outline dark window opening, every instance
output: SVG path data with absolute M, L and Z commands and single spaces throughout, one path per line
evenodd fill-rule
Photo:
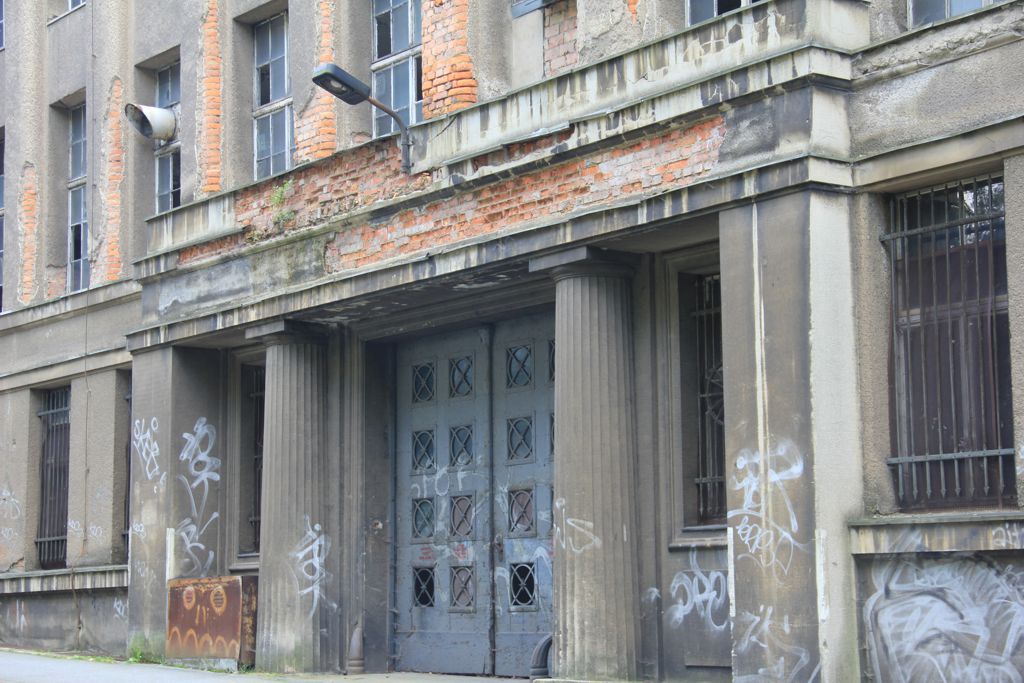
M 698 474 L 694 481 L 698 496 L 698 521 L 702 523 L 725 523 L 726 508 L 724 476 L 725 462 L 724 435 L 724 391 L 722 349 L 721 283 L 719 275 L 710 275 L 696 279 L 696 297 L 693 315 L 697 334 L 698 402 L 699 419 L 698 428 Z
M 265 370 L 263 366 L 243 365 L 241 369 L 243 402 L 241 470 L 242 474 L 241 509 L 247 524 L 244 528 L 240 545 L 240 553 L 258 553 L 260 548 L 262 484 L 265 402 Z
M 43 424 L 43 445 L 40 469 L 41 495 L 36 544 L 40 568 L 57 569 L 66 567 L 68 490 L 70 441 L 70 386 L 45 392 L 43 396 L 43 408 L 38 414 Z

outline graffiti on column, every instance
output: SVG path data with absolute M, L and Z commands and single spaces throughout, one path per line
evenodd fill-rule
M 127 600 L 120 597 L 115 597 L 113 604 L 115 617 L 116 618 L 122 621 L 128 621 L 128 613 Z
M 8 523 L 0 528 L 0 543 L 6 543 L 15 539 L 18 535 L 17 528 L 10 524 L 22 518 L 22 507 L 20 502 L 12 491 L 9 486 L 5 486 L 0 491 L 0 519 Z
M 765 570 L 771 569 L 779 577 L 787 575 L 796 551 L 807 551 L 807 543 L 796 540 L 800 531 L 795 509 L 786 488 L 786 482 L 800 479 L 804 471 L 804 458 L 792 442 L 784 440 L 768 450 L 767 457 L 756 451 L 745 449 L 736 457 L 736 468 L 740 474 L 732 476 L 732 489 L 743 492 L 742 508 L 729 511 L 728 518 L 736 520 L 735 533 L 747 551 L 737 556 L 753 559 Z M 765 509 L 766 499 L 783 502 L 782 514 L 768 514 Z
M 791 683 L 816 680 L 820 673 L 820 664 L 810 671 L 811 656 L 807 649 L 795 645 L 790 642 L 791 625 L 789 615 L 775 616 L 773 607 L 761 605 L 757 614 L 747 611 L 743 611 L 737 614 L 735 628 L 737 653 L 744 654 L 755 649 L 764 650 L 772 658 L 768 666 L 759 668 L 756 674 L 736 675 L 735 680 L 742 683 L 762 683 L 766 681 L 775 681 Z
M 309 613 L 310 618 L 315 614 L 321 600 L 332 609 L 336 608 L 335 603 L 327 600 L 323 593 L 323 584 L 332 577 L 325 567 L 331 545 L 330 537 L 323 533 L 320 523 L 311 524 L 309 516 L 305 515 L 304 520 L 306 529 L 304 536 L 291 555 L 294 560 L 297 575 L 304 586 L 299 592 L 300 599 L 308 595 L 312 598 Z
M 188 565 L 183 575 L 187 577 L 206 577 L 215 559 L 215 551 L 206 547 L 202 539 L 209 526 L 220 517 L 216 510 L 207 515 L 207 507 L 210 484 L 220 481 L 219 468 L 222 460 L 210 455 L 215 444 L 217 435 L 215 427 L 207 422 L 206 417 L 200 417 L 196 422 L 192 433 L 184 433 L 182 436 L 186 443 L 179 456 L 180 461 L 186 463 L 188 476 L 179 473 L 178 478 L 187 492 L 190 505 L 190 514 L 177 526 L 177 533 L 183 542 Z
M 566 510 L 566 502 L 564 498 L 559 498 L 554 501 L 554 518 L 553 522 L 554 544 L 563 549 L 579 555 L 591 548 L 598 549 L 602 547 L 602 541 L 594 532 L 594 522 L 568 516 Z
M 159 458 L 160 454 L 159 446 L 156 440 L 156 435 L 159 429 L 158 418 L 154 417 L 149 420 L 139 419 L 134 421 L 132 429 L 132 451 L 137 455 L 142 466 L 142 470 L 149 482 L 157 481 L 154 487 L 154 493 L 165 485 L 166 474 L 161 471 Z
M 696 548 L 690 550 L 690 570 L 677 572 L 671 582 L 670 593 L 675 602 L 666 611 L 670 624 L 674 629 L 682 626 L 687 616 L 692 613 L 698 614 L 706 627 L 716 631 L 722 631 L 729 627 L 727 578 L 724 572 L 716 570 L 706 572 L 698 565 Z M 652 600 L 661 596 L 655 594 Z
M 871 565 L 872 593 L 864 604 L 863 615 L 869 663 L 877 680 L 907 681 L 918 680 L 963 681 L 1021 681 L 1024 668 L 1024 572 L 985 555 L 958 555 L 936 559 L 913 556 L 876 558 Z M 907 549 L 920 544 L 920 532 L 908 533 Z

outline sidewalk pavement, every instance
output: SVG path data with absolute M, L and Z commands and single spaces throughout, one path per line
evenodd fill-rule
M 159 665 L 114 661 L 104 658 L 31 652 L 22 650 L 0 649 L 0 683 L 262 683 L 270 681 L 280 683 L 498 683 L 515 679 L 407 673 L 371 674 L 350 676 L 323 674 L 294 674 L 284 675 L 261 673 L 218 673 Z

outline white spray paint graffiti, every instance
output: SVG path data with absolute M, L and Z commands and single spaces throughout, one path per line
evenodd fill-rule
M 761 605 L 756 615 L 745 610 L 737 615 L 734 633 L 738 633 L 736 640 L 738 653 L 745 654 L 756 648 L 779 656 L 766 667 L 759 668 L 756 674 L 736 675 L 735 681 L 745 683 L 762 683 L 766 681 L 777 681 L 789 683 L 799 680 L 814 681 L 819 674 L 820 664 L 807 673 L 812 658 L 806 649 L 787 642 L 791 627 L 788 614 L 783 616 L 780 622 L 773 616 L 774 608 Z
M 326 569 L 326 560 L 330 550 L 331 540 L 323 531 L 319 523 L 311 524 L 308 514 L 304 518 L 306 529 L 305 535 L 291 555 L 295 560 L 297 575 L 307 585 L 299 591 L 300 598 L 311 595 L 311 604 L 309 616 L 313 617 L 322 598 L 331 609 L 337 608 L 334 602 L 327 601 L 323 593 L 323 583 L 330 579 L 331 575 Z
M 87 530 L 88 535 L 90 539 L 97 540 L 101 539 L 103 535 L 103 530 L 101 526 L 96 524 L 89 524 Z
M 127 621 L 128 619 L 128 614 L 127 601 L 120 597 L 116 597 L 113 604 L 115 616 L 118 620 Z
M 576 554 L 580 554 L 591 548 L 599 549 L 602 545 L 602 541 L 593 531 L 595 524 L 591 521 L 569 517 L 566 512 L 566 502 L 564 498 L 557 498 L 554 503 L 554 519 L 553 524 L 554 542 L 558 547 Z
M 158 418 L 154 417 L 148 422 L 144 419 L 134 420 L 132 434 L 132 449 L 138 456 L 143 466 L 144 473 L 149 481 L 160 476 L 161 472 L 159 461 L 160 450 L 156 440 L 156 434 L 159 428 Z
M 1008 522 L 999 527 L 992 529 L 991 540 L 993 548 L 998 549 L 1020 549 L 1024 540 L 1024 533 L 1020 524 L 1012 522 Z
M 67 535 L 76 537 L 83 540 L 85 536 L 85 531 L 81 522 L 77 520 L 68 520 L 67 525 Z
M 22 509 L 20 503 L 14 494 L 9 488 L 5 487 L 0 492 L 0 519 L 16 520 L 22 517 Z
M 738 520 L 735 526 L 736 535 L 748 550 L 738 556 L 753 559 L 765 570 L 770 569 L 778 575 L 787 575 L 796 551 L 807 551 L 807 543 L 798 541 L 799 525 L 794 506 L 785 488 L 785 482 L 800 479 L 804 471 L 804 459 L 793 443 L 784 439 L 773 448 L 769 448 L 767 458 L 757 451 L 743 450 L 736 459 L 736 467 L 741 477 L 732 476 L 732 488 L 743 493 L 743 506 L 728 513 L 729 518 Z M 765 509 L 767 499 L 783 503 L 785 510 L 769 516 Z
M 951 682 L 957 681 L 1024 682 L 1024 572 L 982 556 L 958 556 L 939 559 L 912 557 L 875 559 L 871 569 L 874 592 L 864 605 L 863 612 L 870 665 L 877 679 L 903 683 L 921 680 Z
M 670 587 L 671 596 L 676 601 L 666 612 L 671 626 L 676 629 L 683 624 L 686 616 L 695 611 L 700 616 L 707 627 L 715 631 L 724 631 L 729 625 L 727 580 L 724 572 L 716 570 L 705 572 L 698 565 L 696 549 L 690 549 L 690 570 L 677 572 L 674 577 Z
M 19 633 L 23 633 L 27 626 L 26 612 L 24 604 L 21 599 L 15 599 L 15 615 L 14 624 Z
M 216 510 L 207 516 L 206 512 L 210 483 L 220 481 L 219 469 L 221 462 L 219 458 L 212 457 L 210 453 L 216 441 L 216 428 L 208 423 L 205 417 L 200 417 L 195 424 L 193 433 L 183 433 L 186 444 L 179 457 L 180 461 L 188 463 L 188 478 L 183 474 L 178 475 L 189 496 L 191 516 L 185 518 L 177 527 L 177 532 L 184 542 L 189 565 L 183 576 L 206 577 L 215 559 L 215 552 L 204 545 L 201 538 L 209 526 L 220 517 Z M 196 490 L 200 493 L 197 499 Z

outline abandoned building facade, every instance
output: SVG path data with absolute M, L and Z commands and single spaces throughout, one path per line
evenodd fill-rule
M 91 0 L 0 0 L 0 644 L 163 657 L 205 645 L 269 671 L 426 671 L 591 680 L 811 681 L 1017 680 L 1024 669 L 1024 89 L 1024 1 L 978 0 Z M 348 105 L 310 80 L 320 63 L 339 64 L 409 124 L 411 169 L 404 171 L 399 126 L 371 104 Z M 213 639 L 232 597 L 191 588 L 245 576 L 252 640 Z M 141 135 L 124 111 L 132 103 L 173 113 L 171 130 Z

